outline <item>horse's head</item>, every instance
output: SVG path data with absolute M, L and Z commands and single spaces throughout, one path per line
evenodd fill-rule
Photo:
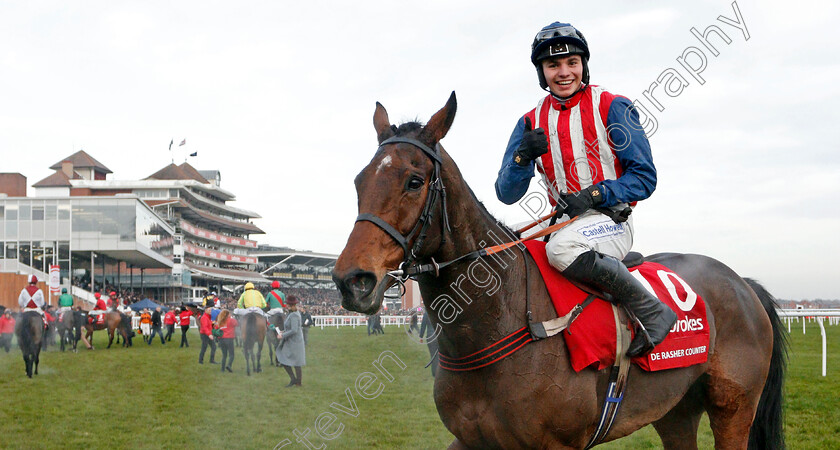
M 431 254 L 440 246 L 441 228 L 445 220 L 443 185 L 440 176 L 441 153 L 437 146 L 452 124 L 457 109 L 454 91 L 445 106 L 433 116 L 425 126 L 412 122 L 398 126 L 391 125 L 385 108 L 377 102 L 373 120 L 380 146 L 370 162 L 355 179 L 359 215 L 346 245 L 333 270 L 333 279 L 342 295 L 342 306 L 346 309 L 373 315 L 380 307 L 384 293 L 395 281 L 386 274 L 396 269 L 404 262 L 410 262 Z

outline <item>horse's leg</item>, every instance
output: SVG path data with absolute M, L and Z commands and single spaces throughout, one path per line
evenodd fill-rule
M 677 449 L 697 450 L 697 433 L 699 422 L 703 412 L 702 386 L 697 382 L 676 406 L 664 416 L 653 424 L 663 443 L 665 450 Z
M 263 342 L 261 339 L 258 343 L 258 348 L 256 358 L 256 372 L 261 372 L 261 354 L 263 346 Z
M 34 374 L 36 375 L 38 374 L 39 356 L 40 350 L 36 350 L 35 352 L 34 359 Z
M 111 348 L 114 338 L 114 329 L 109 328 L 107 331 L 108 333 L 109 338 L 109 342 L 107 348 Z
M 244 358 L 246 362 L 246 373 L 249 377 L 250 375 L 250 363 L 249 352 L 247 348 L 246 342 L 244 345 L 243 343 L 243 352 Z
M 752 382 L 745 382 L 734 377 L 729 372 L 712 375 L 707 382 L 707 389 L 706 410 L 709 416 L 710 424 L 715 440 L 715 449 L 747 449 L 750 430 L 758 404 L 763 384 Z

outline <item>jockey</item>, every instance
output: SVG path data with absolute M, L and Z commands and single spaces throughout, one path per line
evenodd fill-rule
M 555 22 L 541 29 L 532 43 L 531 61 L 536 69 L 540 86 L 550 93 L 519 120 L 510 138 L 495 185 L 497 196 L 505 204 L 513 204 L 524 196 L 536 169 L 540 174 L 552 205 L 556 205 L 560 222 L 577 217 L 576 223 L 554 233 L 546 245 L 547 256 L 551 265 L 572 281 L 597 288 L 628 308 L 644 326 L 636 332 L 627 354 L 631 356 L 646 354 L 664 339 L 676 320 L 676 314 L 643 287 L 620 261 L 628 253 L 633 242 L 633 221 L 629 215 L 635 203 L 649 197 L 656 186 L 656 173 L 648 141 L 639 122 L 639 117 L 630 100 L 589 84 L 588 60 L 591 54 L 585 37 L 570 24 Z
M 58 300 L 59 312 L 60 314 L 71 310 L 74 304 L 74 300 L 72 295 L 68 294 L 67 288 L 62 288 L 61 293 Z
M 266 297 L 266 300 L 268 304 L 269 310 L 266 315 L 269 317 L 279 314 L 283 314 L 284 312 L 286 296 L 280 289 L 280 284 L 278 280 L 274 280 L 271 285 L 272 289 Z
M 29 284 L 21 292 L 18 300 L 21 312 L 34 311 L 43 316 L 44 316 L 44 312 L 42 309 L 45 302 L 43 293 L 37 286 L 38 280 L 35 275 L 30 275 L 28 279 Z
M 244 285 L 244 291 L 241 295 L 237 303 L 237 307 L 234 311 L 234 314 L 239 315 L 244 315 L 251 312 L 255 312 L 263 316 L 266 316 L 262 309 L 266 307 L 266 302 L 263 296 L 259 291 L 255 289 L 253 283 L 249 282 Z
M 203 308 L 212 307 L 215 305 L 215 296 L 216 296 L 215 292 L 211 292 L 203 298 L 202 305 Z
M 97 291 L 94 295 L 96 300 L 96 304 L 95 308 L 88 313 L 89 318 L 91 323 L 95 323 L 99 315 L 106 313 L 107 307 L 105 301 L 101 298 L 101 294 Z

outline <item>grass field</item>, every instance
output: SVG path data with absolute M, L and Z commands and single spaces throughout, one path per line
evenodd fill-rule
M 453 439 L 439 421 L 431 396 L 433 378 L 424 366 L 429 356 L 424 346 L 412 342 L 398 328 L 388 327 L 384 336 L 368 337 L 364 328 L 311 330 L 302 388 L 283 388 L 289 382 L 284 370 L 268 367 L 261 373 L 246 377 L 241 353 L 238 348 L 233 373 L 219 373 L 219 365 L 197 365 L 200 340 L 194 331 L 190 333 L 191 348 L 178 349 L 176 336 L 163 347 L 158 341 L 149 346 L 135 338 L 135 347 L 104 349 L 104 333 L 96 332 L 97 350 L 63 354 L 52 348 L 41 356 L 40 374 L 31 380 L 25 377 L 20 350 L 0 354 L 0 448 L 127 448 L 222 448 L 272 448 L 288 438 L 288 448 L 304 448 L 295 433 L 306 433 L 312 447 L 341 448 L 445 448 Z M 840 448 L 840 326 L 827 327 L 829 347 L 828 377 L 820 377 L 821 351 L 819 328 L 809 323 L 806 336 L 795 322 L 791 336 L 793 347 L 787 381 L 786 426 L 789 449 Z M 661 444 L 650 426 L 630 436 L 599 448 L 661 448 Z M 405 366 L 404 370 L 390 358 L 382 358 L 382 370 L 393 377 L 392 382 L 373 365 L 386 352 L 392 352 Z M 701 427 L 700 448 L 714 446 L 705 417 Z M 356 392 L 356 382 L 366 386 L 367 400 Z M 324 437 L 315 433 L 317 421 Z M 343 405 L 349 413 L 339 412 Z

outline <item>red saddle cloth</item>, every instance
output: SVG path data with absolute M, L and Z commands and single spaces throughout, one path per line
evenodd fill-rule
M 663 265 L 647 261 L 640 265 L 630 268 L 631 273 L 635 276 L 664 303 L 677 313 L 678 320 L 664 341 L 655 347 L 648 355 L 633 358 L 632 362 L 648 372 L 689 366 L 706 362 L 708 355 L 709 331 L 704 301 L 678 275 Z M 563 333 L 570 355 L 572 367 L 576 372 L 588 367 L 594 367 L 599 370 L 610 366 L 614 363 L 616 354 L 616 326 L 611 304 L 606 301 L 599 299 L 590 303 Z M 538 265 L 558 316 L 564 316 L 574 307 L 584 301 L 588 295 L 570 282 L 549 264 L 545 250 L 545 243 L 541 241 L 526 241 L 525 245 Z
M 105 323 L 105 318 L 106 314 L 101 314 L 97 316 L 92 316 L 95 317 L 95 322 L 91 320 L 89 320 L 89 322 L 97 325 L 100 325 Z

